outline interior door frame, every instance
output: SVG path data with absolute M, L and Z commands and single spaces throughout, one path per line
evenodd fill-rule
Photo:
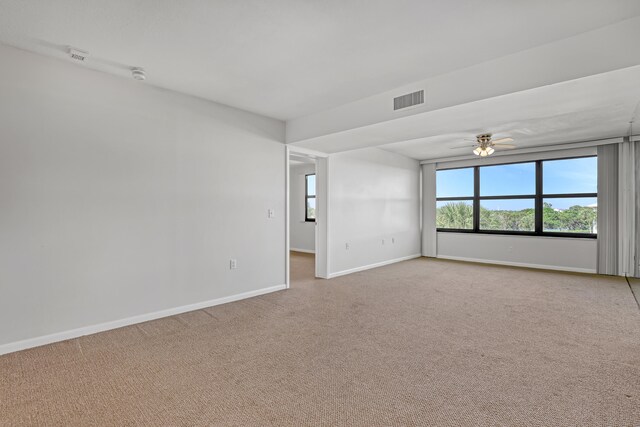
M 286 145 L 285 150 L 285 245 L 285 277 L 286 287 L 290 288 L 290 178 L 290 155 L 294 153 L 300 155 L 306 156 L 315 160 L 316 170 L 316 213 L 315 236 L 315 277 L 328 279 L 329 266 L 328 263 L 329 258 L 328 247 L 328 201 L 328 166 L 329 156 L 328 154 L 296 146 Z

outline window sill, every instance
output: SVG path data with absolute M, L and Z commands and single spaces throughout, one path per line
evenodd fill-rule
M 597 240 L 597 234 L 567 233 L 552 233 L 516 232 L 494 231 L 479 231 L 459 229 L 437 229 L 437 233 L 454 233 L 474 235 L 482 235 L 518 237 L 534 237 L 551 238 L 574 239 L 584 239 Z

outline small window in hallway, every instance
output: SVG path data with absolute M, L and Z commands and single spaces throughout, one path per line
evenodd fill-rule
M 305 221 L 311 222 L 315 222 L 316 218 L 316 178 L 315 174 L 309 174 L 305 176 L 305 204 L 306 202 L 305 211 Z

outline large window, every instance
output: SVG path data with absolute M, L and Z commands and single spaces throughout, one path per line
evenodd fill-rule
M 305 221 L 311 222 L 315 222 L 316 218 L 316 178 L 315 174 L 309 174 L 305 176 Z
M 436 215 L 436 224 L 439 231 L 560 236 L 595 237 L 597 232 L 597 157 L 582 157 L 577 158 L 470 167 L 437 171 L 436 192 L 437 196 Z

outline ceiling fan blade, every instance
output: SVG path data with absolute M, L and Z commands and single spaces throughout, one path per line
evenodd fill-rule
M 510 144 L 494 144 L 494 148 L 501 149 L 515 149 L 516 147 L 516 145 Z
M 502 138 L 495 140 L 491 141 L 495 144 L 506 143 L 514 141 L 514 139 L 510 137 L 504 137 L 506 138 Z
M 478 145 L 464 145 L 466 146 L 452 147 L 450 147 L 448 148 L 454 150 L 459 149 L 467 149 L 476 147 Z

